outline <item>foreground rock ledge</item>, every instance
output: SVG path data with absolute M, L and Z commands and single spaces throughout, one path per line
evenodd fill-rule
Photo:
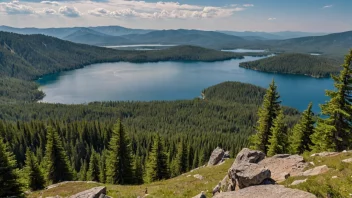
M 103 187 L 97 187 L 81 192 L 71 196 L 68 198 L 98 198 L 102 197 L 103 198 L 107 196 L 105 196 L 106 192 L 106 187 L 102 186 Z
M 316 198 L 316 196 L 310 193 L 295 189 L 285 188 L 284 186 L 278 185 L 261 185 L 257 186 L 254 186 L 245 188 L 238 191 L 227 192 L 221 193 L 213 197 L 216 198 Z

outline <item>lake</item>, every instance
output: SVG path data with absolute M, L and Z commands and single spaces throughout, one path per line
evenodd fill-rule
M 92 102 L 92 101 L 127 100 L 142 101 L 192 99 L 200 96 L 201 91 L 205 88 L 226 81 L 239 81 L 253 84 L 267 88 L 272 79 L 276 81 L 283 105 L 291 106 L 301 110 L 305 109 L 310 101 L 314 102 L 314 109 L 317 113 L 319 110 L 318 104 L 323 102 L 327 99 L 324 95 L 324 89 L 333 89 L 333 84 L 331 79 L 318 79 L 304 76 L 267 73 L 250 70 L 239 67 L 239 63 L 245 61 L 251 61 L 261 59 L 261 57 L 246 57 L 242 60 L 236 59 L 232 60 L 206 63 L 202 62 L 169 62 L 147 63 L 138 64 L 125 62 L 96 64 L 85 67 L 85 68 L 48 75 L 38 80 L 40 87 L 46 94 L 43 102 L 72 104 Z

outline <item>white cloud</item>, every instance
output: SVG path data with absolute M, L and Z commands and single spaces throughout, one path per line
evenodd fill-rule
M 253 7 L 255 5 L 251 4 L 244 4 L 243 7 Z
M 103 8 L 97 8 L 93 10 L 89 10 L 88 13 L 89 14 L 96 16 L 106 16 L 110 14 L 111 13 L 110 11 Z
M 276 20 L 276 18 L 268 18 L 269 21 Z
M 44 10 L 37 12 L 39 13 L 49 15 L 53 15 L 57 13 L 54 9 L 46 8 L 42 9 Z
M 56 6 L 60 5 L 59 4 L 59 2 L 55 1 L 43 1 L 39 2 L 42 4 L 46 4 Z
M 59 13 L 67 17 L 71 17 L 73 18 L 81 16 L 81 14 L 76 7 L 72 7 L 64 6 L 59 8 Z
M 1 9 L 1 10 L 10 15 L 23 14 L 34 14 L 35 12 L 34 8 L 31 7 L 26 5 L 21 4 L 17 1 L 12 1 L 14 2 L 4 3 L 0 3 Z
M 153 18 L 168 18 L 173 19 L 178 18 L 176 19 L 199 18 L 216 18 L 227 17 L 232 15 L 236 12 L 244 10 L 246 8 L 238 7 L 206 7 L 187 5 L 182 5 L 178 3 L 164 2 L 159 2 L 155 4 L 154 9 L 152 7 L 140 9 L 129 8 L 121 9 L 110 11 L 104 8 L 96 8 L 92 10 L 88 10 L 88 14 L 93 15 L 99 17 L 103 16 L 107 16 L 119 18 L 126 17 Z M 148 6 L 152 3 L 144 3 L 144 7 Z
M 330 8 L 334 5 L 327 5 L 323 7 L 323 9 Z

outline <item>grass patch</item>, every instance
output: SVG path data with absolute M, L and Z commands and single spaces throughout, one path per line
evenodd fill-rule
M 294 188 L 306 191 L 316 195 L 319 198 L 331 197 L 336 198 L 342 198 L 351 197 L 350 194 L 352 194 L 352 163 L 343 163 L 342 160 L 352 157 L 352 153 L 341 153 L 340 155 L 328 157 L 308 157 L 306 161 L 314 162 L 315 166 L 327 165 L 331 170 L 324 174 L 308 177 L 298 176 L 300 177 L 291 177 L 285 181 L 281 183 L 287 187 Z M 307 177 L 307 182 L 294 186 L 289 186 L 293 181 L 298 180 L 306 179 Z M 337 178 L 332 178 L 333 176 L 337 176 Z M 311 165 L 310 168 L 314 168 Z
M 104 184 L 95 183 L 79 182 L 75 182 L 73 183 L 69 183 L 63 184 L 57 187 L 46 190 L 36 191 L 26 196 L 27 197 L 32 198 L 36 198 L 41 196 L 44 197 L 54 197 L 58 195 L 58 196 L 63 197 L 67 197 L 78 193 L 84 191 L 98 186 L 102 186 Z
M 160 181 L 149 184 L 137 185 L 132 186 L 95 183 L 77 182 L 64 184 L 52 189 L 33 192 L 33 193 L 27 196 L 31 198 L 40 197 L 53 197 L 57 195 L 61 197 L 67 197 L 88 189 L 99 186 L 107 186 L 107 195 L 120 198 L 135 198 L 138 196 L 144 196 L 146 187 L 150 198 L 176 198 L 187 197 L 187 198 L 195 196 L 203 191 L 206 192 L 207 197 L 212 197 L 212 189 L 224 178 L 232 164 L 235 159 L 230 159 L 221 165 L 210 167 L 202 167 L 196 170 L 168 180 Z M 203 176 L 202 181 L 192 176 L 197 174 Z

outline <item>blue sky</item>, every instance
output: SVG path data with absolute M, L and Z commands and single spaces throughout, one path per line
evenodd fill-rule
M 265 31 L 269 32 L 278 31 L 338 32 L 352 30 L 352 23 L 350 20 L 352 17 L 352 0 L 177 0 L 173 1 L 147 0 L 143 1 L 125 0 L 58 0 L 54 1 L 46 0 L 21 0 L 17 1 L 9 0 L 0 0 L 0 25 L 7 25 L 19 27 L 33 26 L 44 27 L 81 26 L 114 25 L 120 25 L 133 28 L 171 29 L 186 28 L 210 30 L 259 31 Z

